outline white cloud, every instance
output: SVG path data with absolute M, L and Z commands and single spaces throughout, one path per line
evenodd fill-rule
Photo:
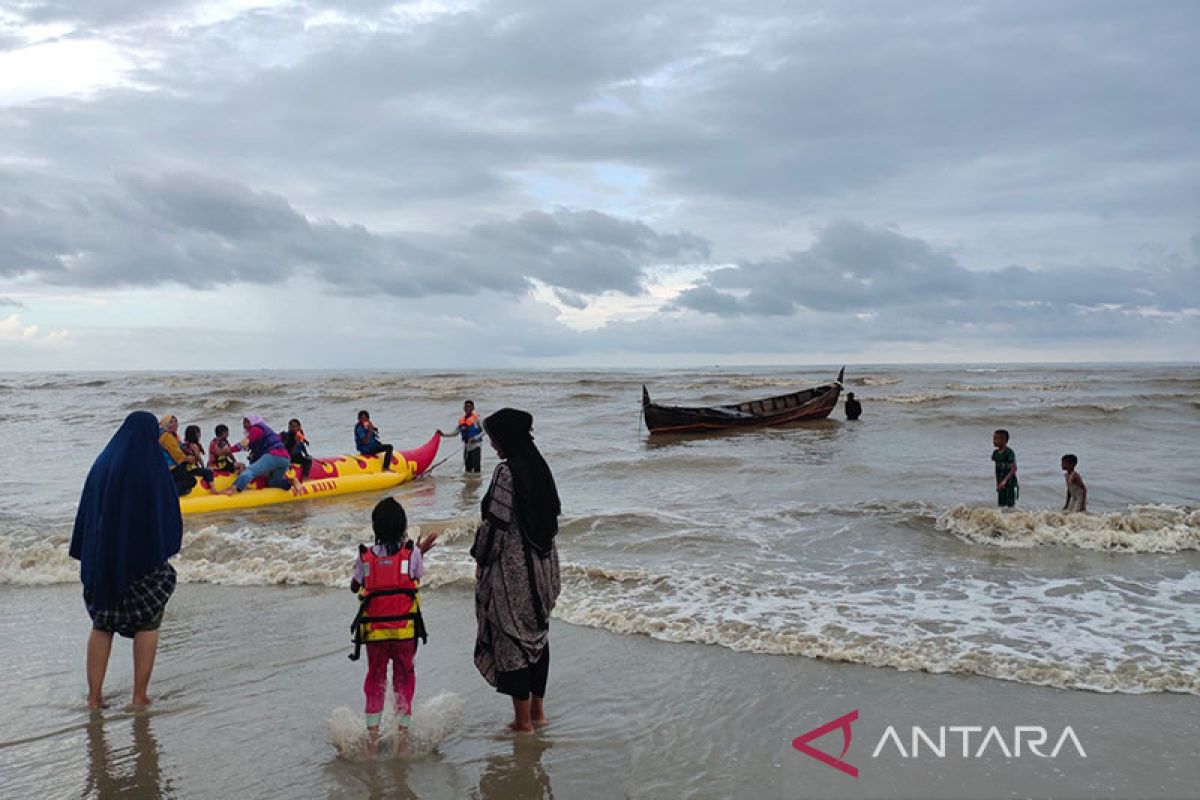
M 24 324 L 18 315 L 14 313 L 0 320 L 0 342 L 31 344 L 50 344 L 62 342 L 69 337 L 69 331 L 64 329 L 42 332 L 37 324 Z
M 114 44 L 96 39 L 56 39 L 13 50 L 0 52 L 0 106 L 24 103 L 49 97 L 84 94 L 123 83 L 126 75 L 133 67 L 132 62 Z

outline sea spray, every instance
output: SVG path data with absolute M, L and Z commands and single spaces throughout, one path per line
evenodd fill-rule
M 447 738 L 460 723 L 465 701 L 453 692 L 443 692 L 415 706 L 408 728 L 402 731 L 400 719 L 389 706 L 380 722 L 380 735 L 376 758 L 421 758 L 429 755 Z M 329 740 L 341 758 L 352 760 L 365 760 L 368 736 L 363 715 L 343 706 L 333 709 L 328 720 Z

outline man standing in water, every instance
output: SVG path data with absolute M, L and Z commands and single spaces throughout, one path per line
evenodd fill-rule
M 995 463 L 996 487 L 998 495 L 998 506 L 1013 508 L 1019 495 L 1019 487 L 1016 475 L 1017 469 L 1015 454 L 1012 449 L 1008 447 L 1009 435 L 1008 430 L 998 429 L 993 434 L 994 451 L 991 458 Z
M 469 399 L 464 401 L 463 414 L 454 430 L 448 433 L 438 430 L 438 434 L 446 439 L 458 435 L 462 436 L 463 444 L 464 465 L 466 473 L 479 473 L 481 469 L 481 448 L 483 437 L 483 430 L 473 402 Z
M 862 407 L 860 402 L 856 400 L 854 392 L 849 392 L 846 397 L 844 408 L 847 420 L 858 420 L 862 412 Z

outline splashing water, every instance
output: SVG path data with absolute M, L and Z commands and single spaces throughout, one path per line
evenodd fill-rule
M 380 725 L 380 736 L 376 758 L 419 758 L 427 756 L 458 726 L 464 706 L 462 698 L 454 693 L 444 691 L 414 708 L 408 729 L 402 729 L 399 718 L 390 707 L 386 710 Z M 334 709 L 328 720 L 329 740 L 341 758 L 354 761 L 367 760 L 366 751 L 368 739 L 363 715 L 343 706 Z

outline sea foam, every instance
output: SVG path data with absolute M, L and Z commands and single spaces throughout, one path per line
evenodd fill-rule
M 1095 550 L 1136 553 L 1172 553 L 1189 550 L 1200 550 L 1200 510 L 1160 505 L 1137 505 L 1120 512 L 1096 514 L 1063 512 L 1052 510 L 1018 511 L 960 505 L 941 514 L 936 521 L 937 528 L 951 532 L 970 542 L 1000 547 L 1023 548 L 1050 545 Z

